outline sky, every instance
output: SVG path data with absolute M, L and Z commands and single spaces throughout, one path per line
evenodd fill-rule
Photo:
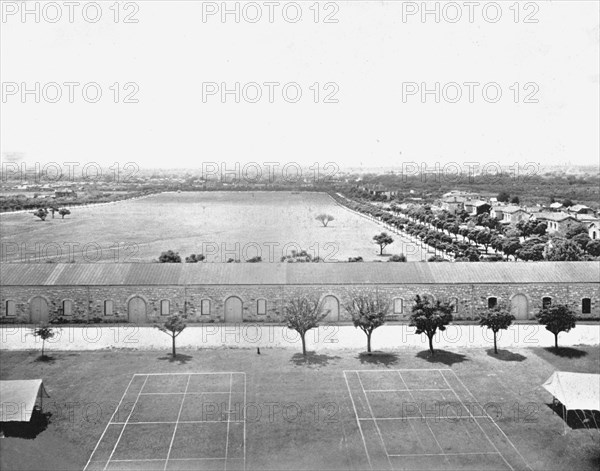
M 595 1 L 481 2 L 470 10 L 467 2 L 341 1 L 337 2 L 225 2 L 231 12 L 223 17 L 223 2 L 178 1 L 97 2 L 79 2 L 70 15 L 69 2 L 2 2 L 0 69 L 2 92 L 0 138 L 3 159 L 31 162 L 97 162 L 103 165 L 133 163 L 146 168 L 200 167 L 207 162 L 296 162 L 301 165 L 334 162 L 340 167 L 396 166 L 404 162 L 418 162 L 433 166 L 437 162 L 482 162 L 593 165 L 599 161 L 599 67 L 600 47 L 599 4 Z M 22 16 L 24 3 L 31 13 Z M 422 17 L 424 4 L 431 12 Z

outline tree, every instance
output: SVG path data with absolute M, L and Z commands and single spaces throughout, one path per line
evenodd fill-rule
M 580 234 L 588 234 L 588 227 L 584 224 L 579 223 L 581 224 L 572 225 L 565 233 L 565 238 L 567 239 L 571 239 Z
M 437 255 L 433 256 L 432 256 L 427 259 L 427 262 L 448 262 L 448 260 L 441 256 Z
M 574 242 L 583 250 L 587 250 L 587 246 L 591 239 L 588 234 L 587 232 L 585 233 L 580 233 L 573 237 L 572 240 Z
M 510 199 L 511 204 L 519 205 L 520 204 L 520 200 L 518 196 L 515 196 Z
M 585 256 L 582 250 L 576 242 L 569 240 L 559 239 L 555 239 L 547 251 L 547 261 L 579 261 Z
M 433 303 L 428 299 L 417 295 L 415 298 L 415 303 L 412 307 L 412 313 L 410 316 L 410 326 L 415 326 L 417 334 L 425 333 L 429 340 L 429 348 L 432 356 L 435 354 L 433 347 L 433 338 L 437 330 L 444 331 L 447 325 L 451 323 L 453 319 L 452 313 L 453 309 L 452 305 L 446 302 L 442 303 L 439 300 Z
M 406 256 L 403 254 L 395 254 L 388 258 L 388 262 L 406 262 L 407 260 Z
M 586 249 L 589 254 L 595 257 L 596 257 L 600 256 L 600 239 L 595 239 L 597 240 L 592 240 L 587 244 Z
M 562 202 L 562 204 L 565 208 L 573 206 L 573 203 L 571 199 L 567 198 L 565 198 Z
M 281 257 L 280 261 L 290 263 L 303 263 L 316 262 L 320 262 L 323 260 L 319 257 L 312 257 L 312 255 L 305 250 L 295 251 L 297 250 L 292 250 L 291 255 L 286 255 Z
M 390 308 L 390 301 L 377 295 L 365 294 L 354 296 L 346 306 L 346 310 L 351 314 L 354 326 L 361 329 L 367 337 L 367 352 L 371 354 L 371 337 L 374 330 L 384 324 Z
M 34 337 L 38 337 L 42 339 L 42 344 L 41 359 L 46 359 L 44 350 L 45 346 L 45 341 L 55 336 L 55 332 L 53 328 L 49 327 L 45 324 L 36 327 L 32 329 L 32 333 Z
M 319 214 L 316 218 L 316 220 L 320 221 L 323 225 L 325 227 L 327 227 L 329 222 L 333 221 L 335 219 L 332 215 L 322 213 L 324 214 Z
M 179 254 L 179 253 L 169 250 L 165 252 L 162 252 L 158 260 L 161 263 L 181 263 L 181 258 Z
M 364 260 L 362 256 L 358 256 L 356 257 L 350 257 L 348 258 L 348 262 L 363 262 Z
M 262 257 L 258 256 L 256 256 L 251 258 L 245 261 L 248 263 L 257 263 L 262 262 Z
M 480 313 L 479 325 L 492 330 L 494 341 L 494 353 L 498 354 L 497 347 L 497 333 L 501 330 L 507 330 L 515 319 L 515 318 L 505 306 L 501 305 L 497 305 L 494 307 L 486 310 Z
M 302 343 L 302 354 L 306 357 L 306 349 L 305 336 L 308 331 L 319 326 L 319 324 L 328 314 L 323 312 L 322 306 L 316 298 L 308 297 L 297 297 L 289 300 L 284 307 L 284 312 L 283 317 L 286 324 L 287 328 L 294 330 L 299 333 Z
M 485 247 L 486 253 L 488 252 L 488 248 L 492 240 L 493 236 L 492 232 L 490 231 L 484 230 L 486 231 L 479 231 L 477 235 L 476 236 L 476 240 L 477 242 Z
M 502 191 L 497 196 L 497 201 L 500 202 L 508 202 L 510 198 L 510 196 L 508 192 Z
M 544 254 L 546 247 L 546 245 L 542 243 L 537 243 L 535 244 L 531 244 L 523 245 L 522 248 L 517 251 L 518 258 L 524 261 L 540 261 L 544 260 Z
M 576 317 L 572 310 L 566 304 L 554 304 L 548 307 L 543 308 L 535 315 L 539 323 L 546 326 L 544 327 L 555 335 L 555 348 L 558 349 L 558 336 L 560 332 L 567 332 L 576 326 Z
M 383 251 L 386 246 L 392 244 L 394 240 L 393 239 L 392 237 L 385 232 L 380 233 L 382 234 L 376 235 L 373 238 L 373 239 L 380 249 L 380 255 L 383 255 Z
M 202 254 L 191 254 L 190 256 L 186 257 L 185 262 L 188 263 L 198 263 L 203 261 L 207 258 Z
M 71 213 L 69 209 L 65 208 L 61 208 L 58 212 L 62 219 L 64 219 L 65 215 L 70 215 Z
M 43 221 L 45 221 L 46 218 L 48 214 L 49 214 L 47 209 L 44 208 L 40 208 L 31 214 L 39 218 Z
M 175 314 L 168 317 L 163 325 L 155 325 L 156 328 L 165 333 L 171 336 L 172 340 L 172 357 L 176 357 L 176 339 L 187 326 L 184 321 L 180 315 Z
M 508 261 L 510 255 L 515 256 L 515 261 L 518 257 L 517 252 L 521 249 L 521 245 L 519 240 L 515 238 L 510 238 L 512 239 L 505 240 L 502 245 L 502 250 L 505 254 Z

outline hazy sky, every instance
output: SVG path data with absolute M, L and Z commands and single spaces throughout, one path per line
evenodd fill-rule
M 39 8 L 39 23 L 33 13 L 21 18 L 21 2 L 2 2 L 1 63 L 2 98 L 1 125 L 2 152 L 5 157 L 20 153 L 28 162 L 136 162 L 142 167 L 198 167 L 204 162 L 336 162 L 341 166 L 399 165 L 403 161 L 434 163 L 486 161 L 592 164 L 599 160 L 599 6 L 597 1 L 526 2 L 479 3 L 471 13 L 466 2 L 428 2 L 429 9 L 439 8 L 438 23 L 433 13 L 421 18 L 421 2 L 386 1 L 284 2 L 271 6 L 266 2 L 227 2 L 228 9 L 240 8 L 239 23 L 233 14 L 221 18 L 222 2 L 170 1 L 140 1 L 120 4 L 116 23 L 114 2 L 101 2 L 100 20 L 91 22 L 99 12 L 85 1 L 74 7 L 72 24 L 66 2 L 26 2 L 31 11 Z M 234 93 L 221 97 L 222 83 L 234 91 L 236 82 L 240 84 L 239 104 Z M 437 81 L 440 92 L 421 96 L 422 85 L 434 91 Z M 33 91 L 38 81 L 40 92 L 22 95 L 23 85 Z M 72 104 L 66 82 L 76 82 Z M 91 103 L 98 87 L 103 94 L 97 103 Z M 298 90 L 303 93 L 298 103 L 292 103 Z M 136 103 L 123 103 L 131 92 Z M 92 83 L 84 99 L 81 88 Z M 58 4 L 63 17 L 56 21 Z M 136 23 L 123 22 L 128 14 Z M 503 95 L 494 103 L 498 89 Z

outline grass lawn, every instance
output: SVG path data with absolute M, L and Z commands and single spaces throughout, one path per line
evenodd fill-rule
M 53 352 L 50 361 L 39 361 L 35 352 L 1 352 L 0 379 L 43 379 L 51 398 L 44 401 L 44 410 L 52 413 L 48 427 L 32 439 L 10 437 L 0 438 L 0 466 L 2 470 L 83 469 L 106 428 L 106 433 L 98 448 L 98 461 L 87 469 L 92 469 L 114 450 L 113 460 L 146 459 L 141 469 L 164 469 L 165 455 L 182 461 L 170 462 L 168 469 L 223 469 L 222 457 L 228 453 L 227 469 L 243 469 L 243 455 L 248 470 L 310 469 L 344 470 L 375 469 L 511 469 L 558 470 L 597 470 L 600 463 L 600 432 L 583 428 L 565 430 L 563 421 L 550 407 L 552 398 L 540 385 L 556 370 L 600 373 L 599 347 L 579 347 L 555 351 L 543 348 L 502 351 L 496 356 L 488 350 L 439 351 L 432 359 L 427 353 L 404 350 L 368 356 L 357 351 L 317 352 L 306 358 L 288 349 L 263 349 L 260 356 L 253 350 L 232 349 L 181 351 L 175 362 L 166 352 Z M 128 461 L 115 461 L 108 469 L 133 469 Z M 199 374 L 237 371 L 244 374 Z M 246 410 L 245 429 L 240 406 Z M 470 421 L 467 408 L 476 419 Z M 497 425 L 484 415 L 487 411 Z M 123 397 L 118 412 L 112 416 Z
M 191 254 L 205 253 L 209 262 L 225 262 L 230 258 L 237 258 L 243 261 L 258 255 L 265 261 L 279 261 L 283 253 L 300 248 L 329 261 L 346 261 L 350 257 L 362 256 L 367 261 L 387 259 L 378 255 L 379 250 L 371 238 L 383 230 L 381 226 L 365 219 L 339 206 L 325 193 L 257 192 L 185 192 L 181 193 L 164 193 L 137 200 L 124 201 L 113 205 L 72 209 L 72 214 L 63 220 L 59 216 L 42 222 L 30 213 L 1 215 L 2 229 L 2 261 L 16 262 L 27 256 L 34 261 L 45 257 L 67 263 L 71 251 L 77 262 L 113 261 L 128 262 L 148 262 L 156 259 L 162 252 L 170 249 L 180 253 L 183 258 Z M 406 253 L 409 261 L 427 260 L 428 255 L 416 252 L 414 244 L 394 234 L 395 242 L 385 249 L 385 254 Z M 325 228 L 314 218 L 321 213 L 328 213 L 336 218 Z M 282 250 L 289 243 L 288 251 Z M 209 249 L 217 253 L 208 254 Z

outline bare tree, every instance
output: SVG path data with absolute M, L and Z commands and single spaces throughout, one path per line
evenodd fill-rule
M 297 297 L 289 300 L 284 307 L 284 319 L 288 328 L 297 331 L 300 335 L 302 342 L 302 353 L 306 357 L 306 349 L 305 336 L 308 331 L 314 328 L 318 327 L 319 323 L 327 316 L 327 312 L 323 312 L 323 309 L 318 299 L 310 297 Z
M 322 223 L 324 227 L 327 227 L 329 222 L 333 221 L 335 219 L 332 215 L 323 213 L 317 216 L 316 219 Z

